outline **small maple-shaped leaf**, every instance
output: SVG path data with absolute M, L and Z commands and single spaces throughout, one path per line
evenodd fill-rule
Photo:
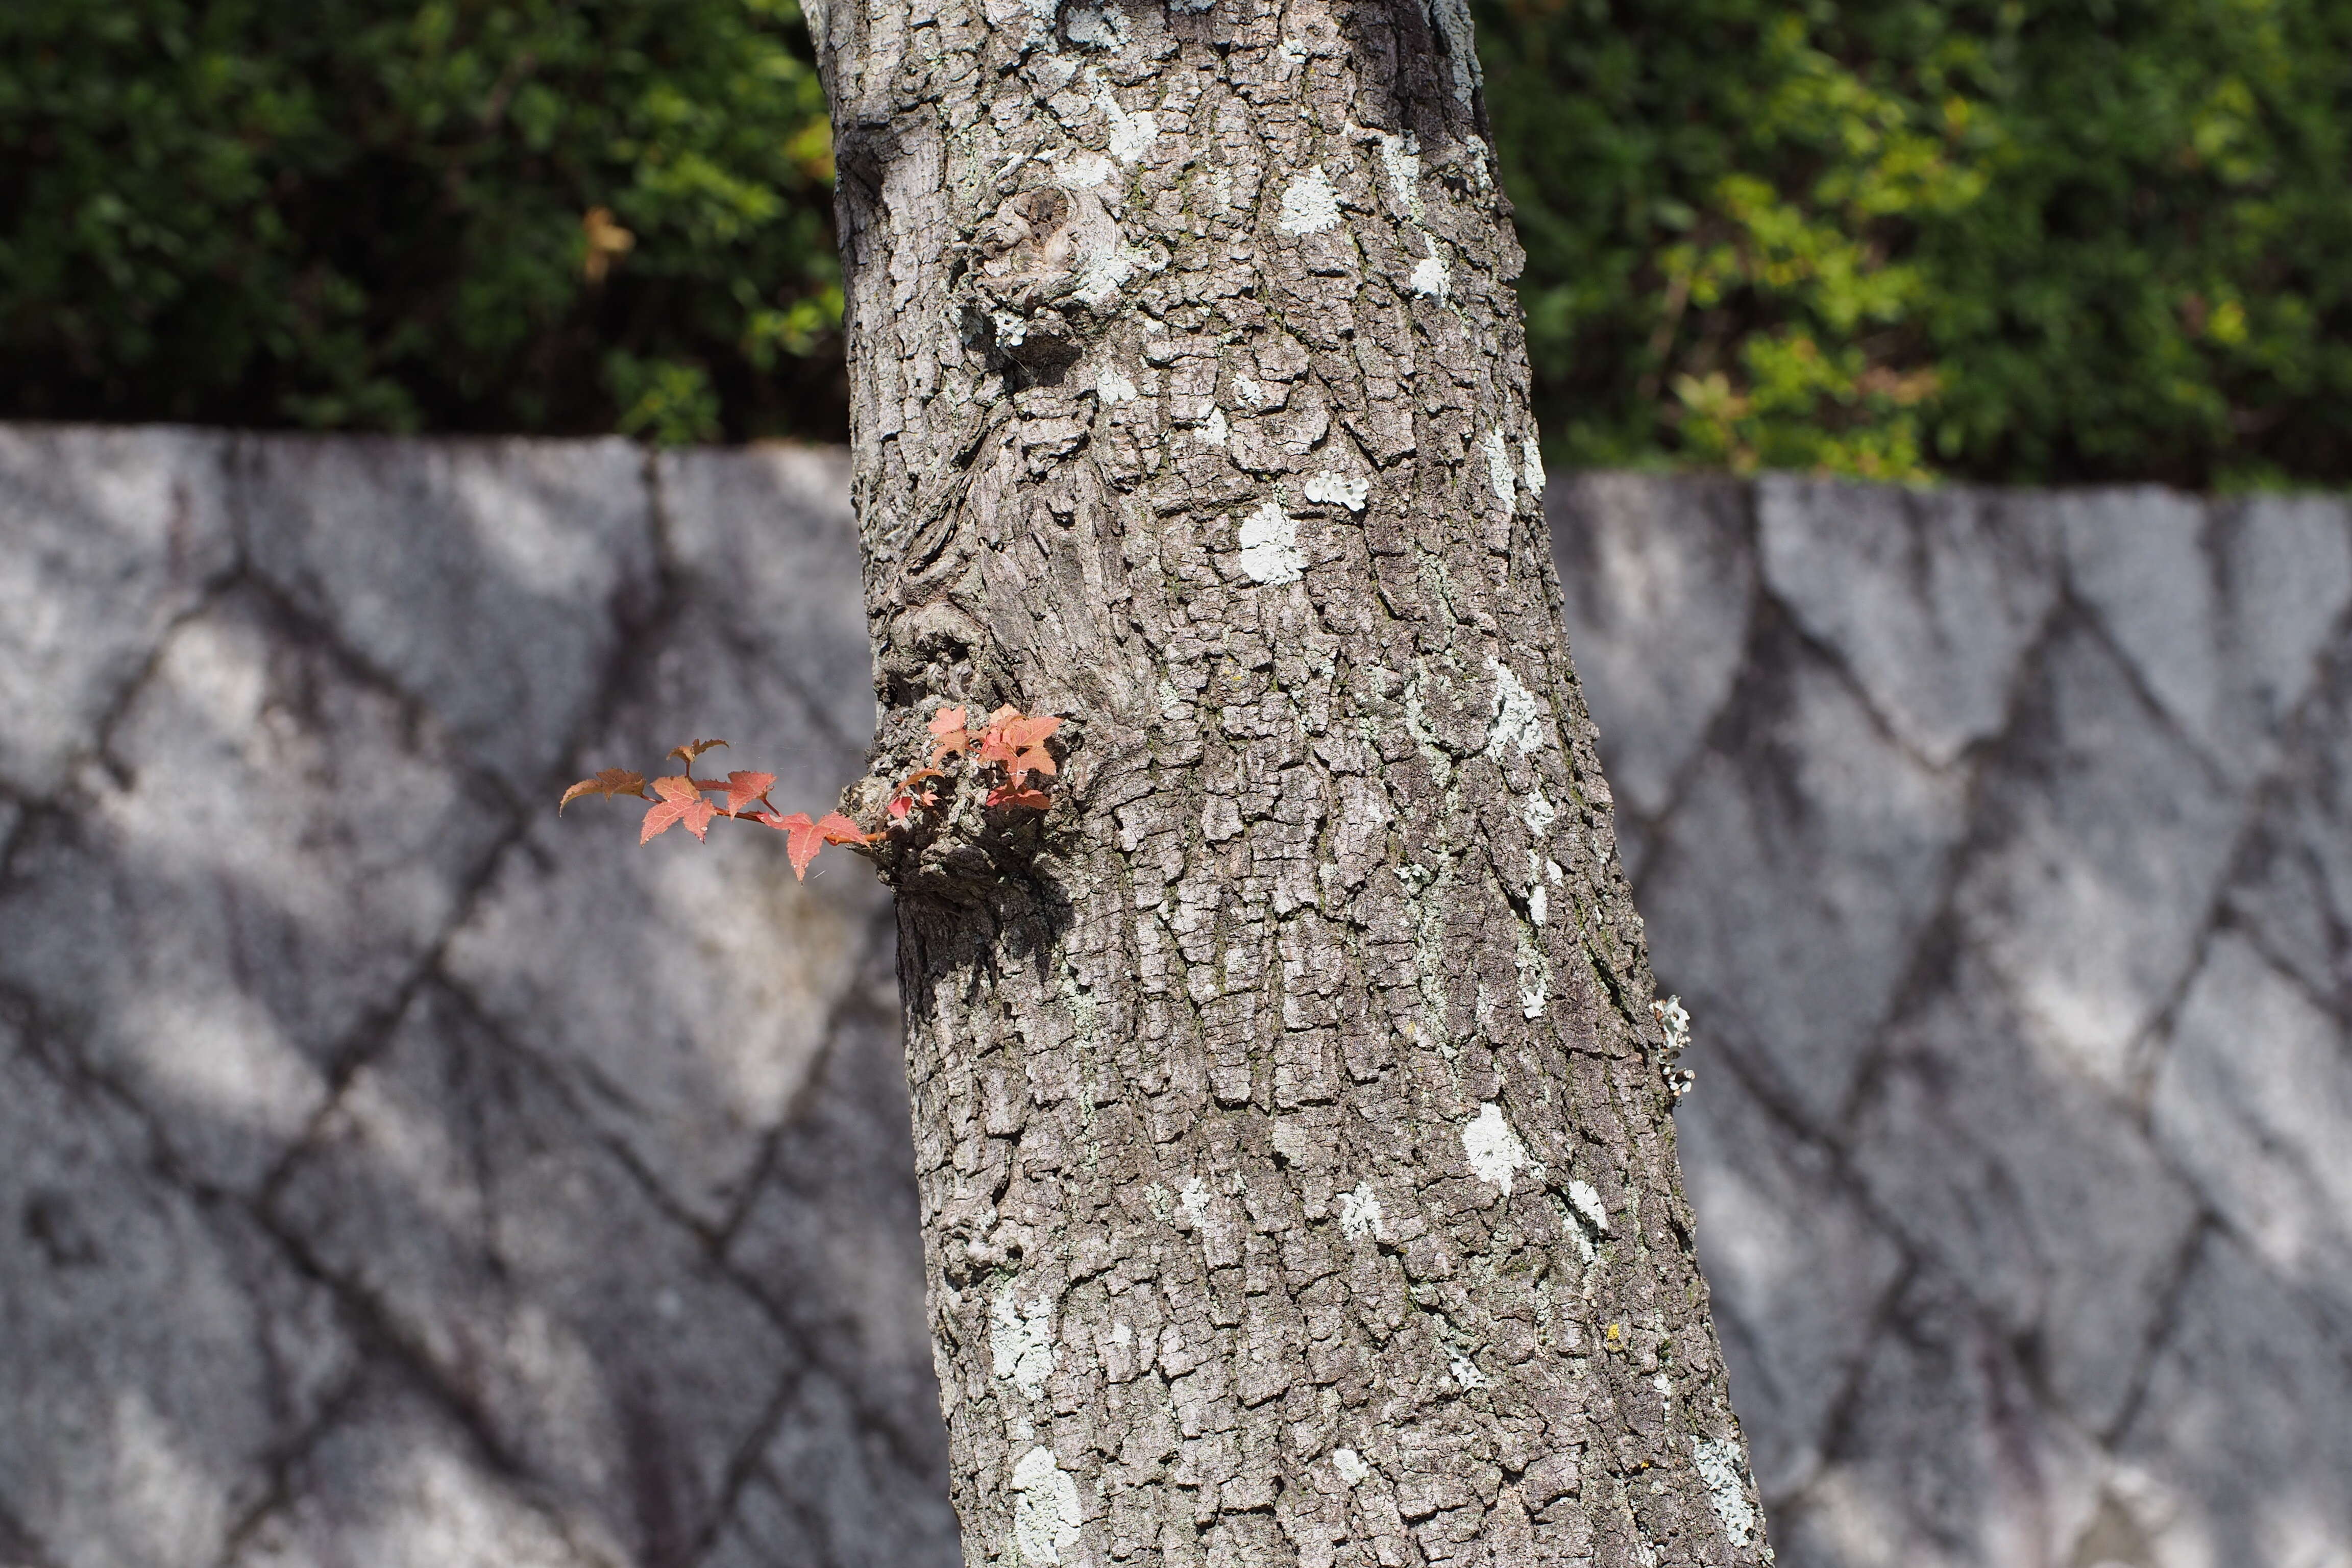
M 1006 765 L 1009 776 L 1017 784 L 1030 773 L 1056 774 L 1057 769 L 1044 743 L 1061 725 L 1063 721 L 1056 717 L 1035 717 L 1016 720 L 1007 723 L 1002 731 L 1006 744 L 1014 754 Z
M 695 761 L 709 750 L 727 746 L 730 742 L 718 739 L 694 741 L 673 748 L 667 756 L 681 758 L 690 771 Z
M 1006 785 L 992 790 L 986 798 L 985 804 L 991 807 L 1006 806 L 1042 810 L 1048 808 L 1051 803 L 1050 796 L 1038 789 L 1012 785 Z
M 818 820 L 814 826 L 826 843 L 839 845 L 868 843 L 878 835 L 868 835 L 854 819 L 835 811 Z
M 937 771 L 946 757 L 964 752 L 968 749 L 967 710 L 960 706 L 941 709 L 933 717 L 928 726 L 929 732 L 936 739 L 929 768 Z
M 787 853 L 797 879 L 804 879 L 805 868 L 823 847 L 823 841 L 814 823 L 804 811 L 783 816 L 771 811 L 754 815 L 749 819 L 782 831 L 787 835 Z
M 724 786 L 728 795 L 727 815 L 737 817 L 754 801 L 765 803 L 766 796 L 775 783 L 776 775 L 767 773 L 735 771 L 730 773 Z
M 643 776 L 635 772 L 618 768 L 606 768 L 591 778 L 575 783 L 565 791 L 559 804 L 559 813 L 574 799 L 587 794 L 598 794 L 609 798 L 621 793 L 645 797 Z
M 716 808 L 704 800 L 694 781 L 684 775 L 672 775 L 656 779 L 654 787 L 659 798 L 649 809 L 641 830 L 641 845 L 682 821 L 699 841 L 705 839 L 709 824 L 717 814 Z

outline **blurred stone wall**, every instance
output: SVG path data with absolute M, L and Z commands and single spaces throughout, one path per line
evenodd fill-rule
M 1573 653 L 1593 710 L 1658 973 L 1694 1015 L 1696 1089 L 1676 1116 L 1704 1264 L 1780 1562 L 1790 1566 L 2256 1568 L 2352 1564 L 2352 516 L 2337 502 L 2272 499 L 2206 502 L 2154 489 L 2051 494 L 1586 476 L 1551 496 Z
M 0 427 L 0 1568 L 949 1567 L 956 1557 L 923 1319 L 887 904 L 845 856 L 793 887 L 772 834 L 636 847 L 633 809 L 550 803 L 571 778 L 714 733 L 811 807 L 858 770 L 872 714 L 843 458 L 817 449 L 649 455 L 621 443 L 415 443 Z M 1692 1005 L 1699 1088 L 1679 1115 L 1708 1275 L 1784 1563 L 2319 1568 L 2352 1563 L 2352 526 L 2332 503 L 2198 502 L 2155 490 L 2048 497 L 1591 476 L 1554 489 L 1568 611 L 1663 979 Z

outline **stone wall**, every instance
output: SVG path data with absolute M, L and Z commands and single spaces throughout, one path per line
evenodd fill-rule
M 819 450 L 647 455 L 622 443 L 411 443 L 0 427 L 0 1566 L 945 1568 L 956 1559 L 924 1329 L 887 908 L 846 858 L 793 886 L 773 835 L 636 847 L 631 810 L 549 804 L 572 777 L 716 733 L 811 805 L 856 771 L 872 712 L 841 458 Z M 1601 726 L 1659 971 L 1696 1016 L 1697 1089 L 1680 1114 L 1708 1277 L 1788 1564 L 2352 1564 L 2352 521 L 2312 501 L 2203 505 L 2158 491 L 2035 497 L 1590 476 L 1555 491 L 1573 645 Z
M 2213 1568 L 2352 1563 L 2352 521 L 2341 504 L 2278 500 L 2208 503 L 2155 489 L 2040 494 L 1587 476 L 1554 492 L 1555 531 L 1577 664 L 1586 681 L 1659 974 L 1694 1015 L 1696 1089 L 1677 1116 L 1705 1268 L 1783 1563 Z

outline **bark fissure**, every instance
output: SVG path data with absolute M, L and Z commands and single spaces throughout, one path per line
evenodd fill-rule
M 899 897 L 901 979 L 933 1317 L 957 1506 L 972 1563 L 1751 1563 L 1765 1554 L 1680 1191 L 1646 956 L 1614 850 L 1610 799 L 1560 635 L 1512 278 L 1519 259 L 1487 152 L 1465 12 L 1454 1 L 955 0 L 921 9 L 838 0 L 815 19 L 843 154 L 856 481 L 884 720 L 875 783 L 927 755 L 923 724 L 944 703 L 1066 715 L 1066 770 L 1043 823 L 958 802 L 955 816 L 883 856 Z

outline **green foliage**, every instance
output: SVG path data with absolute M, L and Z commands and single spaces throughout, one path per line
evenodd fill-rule
M 1475 0 L 1498 153 L 1530 262 L 1522 284 L 1543 418 L 1558 458 L 1578 464 L 1651 462 L 2018 480 L 2156 479 L 2192 485 L 2352 479 L 2352 0 Z M 830 142 L 794 0 L 5 0 L 0 8 L 0 415 L 440 430 L 620 431 L 661 442 L 843 430 L 839 285 L 830 226 Z
M 373 428 L 572 431 L 621 429 L 665 441 L 841 429 L 838 268 L 830 230 L 830 156 L 824 102 L 792 0 L 9 0 L 0 6 L 0 415 Z
M 1570 463 L 1670 461 L 1916 477 L 1934 471 L 1998 480 L 2162 479 L 2192 486 L 2352 480 L 2352 11 L 2345 0 L 1478 0 L 1498 155 L 1530 261 L 1522 286 L 1545 426 Z

